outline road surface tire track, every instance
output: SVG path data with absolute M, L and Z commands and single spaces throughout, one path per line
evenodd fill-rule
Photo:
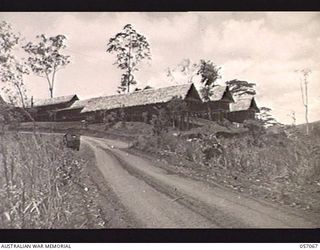
M 157 180 L 144 174 L 143 172 L 135 168 L 130 164 L 117 155 L 118 154 L 104 147 L 100 146 L 98 147 L 100 148 L 119 162 L 123 169 L 124 169 L 131 175 L 141 180 L 158 191 L 171 198 L 172 202 L 176 202 L 186 207 L 196 213 L 204 217 L 219 227 L 236 228 L 246 227 L 250 226 L 243 222 L 238 221 L 231 215 L 223 212 L 215 208 L 209 207 L 205 204 L 204 204 L 190 196 L 187 195 L 177 189 L 174 189 L 168 185 L 161 183 L 157 182 Z
M 96 157 L 99 157 L 99 151 L 106 155 L 108 155 L 109 161 L 106 166 L 110 166 L 110 162 L 113 162 L 117 169 L 126 173 L 126 179 L 129 179 L 130 184 L 126 185 L 125 190 L 126 195 L 134 196 L 134 202 L 137 198 L 139 202 L 135 204 L 137 206 L 132 207 L 132 203 L 128 202 L 128 196 L 123 199 L 123 193 L 119 195 L 119 186 L 114 191 L 118 196 L 119 200 L 123 202 L 122 204 L 128 208 L 128 213 L 136 215 L 137 227 L 148 228 L 194 228 L 216 228 L 221 227 L 212 221 L 176 202 L 168 195 L 157 190 L 145 182 L 145 180 L 138 178 L 130 173 L 120 164 L 115 155 L 107 153 L 104 148 L 100 147 L 99 143 L 89 141 L 91 142 L 88 144 L 95 148 L 97 153 Z M 106 176 L 106 173 L 103 173 L 107 179 L 106 181 L 112 189 L 115 186 L 107 180 L 111 177 Z M 123 179 L 121 179 L 116 181 L 123 184 Z M 132 186 L 132 181 L 136 186 Z M 147 200 L 142 197 L 139 196 L 147 197 Z M 147 193 L 142 193 L 141 191 L 145 192 Z
M 110 148 L 110 140 L 104 140 L 85 137 L 85 141 L 90 145 L 100 150 L 100 157 L 102 157 L 102 151 L 112 161 L 123 171 L 126 171 L 128 176 L 136 178 L 160 193 L 170 198 L 170 202 L 177 203 L 185 208 L 184 211 L 190 210 L 209 221 L 209 224 L 214 223 L 213 227 L 225 227 L 230 228 L 235 227 L 239 228 L 248 227 L 273 227 L 277 228 L 296 227 L 315 227 L 314 224 L 297 215 L 282 211 L 249 198 L 238 197 L 233 193 L 222 190 L 218 188 L 206 188 L 203 183 L 197 182 L 176 176 L 168 177 L 168 171 L 154 167 L 152 163 L 139 157 L 127 154 L 122 150 Z M 193 192 L 192 188 L 198 189 Z M 140 167 L 139 163 L 145 166 Z M 180 193 L 179 189 L 183 190 Z M 172 188 L 179 187 L 180 184 L 180 188 Z
M 134 219 L 128 212 L 124 206 L 120 203 L 116 195 L 106 182 L 101 172 L 97 166 L 96 158 L 93 158 L 90 163 L 90 166 L 86 173 L 91 181 L 98 192 L 98 198 L 96 196 L 94 201 L 97 205 L 98 210 L 101 217 L 104 222 L 106 227 L 111 228 L 132 228 L 137 226 L 139 224 Z M 90 145 L 85 145 L 81 150 L 90 151 L 90 155 L 94 156 L 94 151 Z

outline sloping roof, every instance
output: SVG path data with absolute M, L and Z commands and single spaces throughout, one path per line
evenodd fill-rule
M 124 107 L 128 107 L 144 105 L 149 104 L 164 103 L 170 101 L 173 97 L 177 96 L 185 99 L 189 91 L 193 86 L 193 84 L 182 84 L 184 85 L 179 85 L 162 88 L 156 89 L 151 89 L 140 91 L 135 92 L 127 94 L 114 95 L 110 96 L 99 97 L 86 100 L 87 102 L 81 113 L 96 111 L 101 110 L 110 110 L 119 108 Z
M 230 105 L 230 110 L 231 112 L 238 111 L 243 111 L 251 109 L 253 109 L 257 111 L 259 111 L 259 108 L 258 108 L 256 103 L 254 97 L 243 97 L 245 98 L 240 98 L 235 101 L 235 102 Z
M 61 109 L 58 111 L 63 110 L 68 110 L 81 109 L 85 107 L 92 99 L 96 99 L 94 98 L 90 99 L 80 100 L 78 100 L 74 102 L 71 106 L 63 109 Z
M 5 104 L 6 103 L 2 97 L 1 96 L 0 94 L 0 104 Z
M 217 101 L 222 99 L 224 95 L 224 94 L 227 90 L 227 86 L 216 86 L 212 88 L 210 98 L 211 101 Z
M 215 85 L 210 91 L 210 97 L 209 95 L 210 101 L 219 101 L 223 99 L 227 99 L 231 101 L 229 102 L 234 102 L 234 101 L 231 94 L 229 90 L 229 87 L 227 86 Z M 202 100 L 205 101 L 203 97 L 201 95 Z
M 74 98 L 78 99 L 77 95 L 70 95 L 66 96 L 63 96 L 51 98 L 45 99 L 34 99 L 33 102 L 33 106 L 36 107 L 47 106 L 60 104 L 69 102 Z M 30 103 L 29 104 L 30 106 Z

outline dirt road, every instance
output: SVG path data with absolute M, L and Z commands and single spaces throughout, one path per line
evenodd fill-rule
M 150 161 L 128 153 L 120 149 L 127 148 L 127 143 L 111 140 L 88 137 L 82 136 L 82 142 L 93 148 L 98 166 L 106 181 L 124 206 L 137 222 L 136 227 L 151 228 L 245 228 L 249 227 L 258 228 L 310 228 L 317 227 L 312 222 L 291 211 L 260 201 L 249 198 L 223 188 L 210 186 L 205 183 L 182 177 L 155 166 Z

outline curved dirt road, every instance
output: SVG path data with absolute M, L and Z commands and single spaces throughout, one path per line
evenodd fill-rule
M 153 166 L 151 162 L 140 157 L 124 152 L 120 148 L 126 148 L 128 144 L 118 141 L 82 136 L 82 141 L 92 147 L 95 154 L 98 167 L 109 185 L 122 203 L 137 222 L 136 227 L 149 228 L 245 228 L 249 227 L 258 228 L 311 228 L 318 227 L 311 222 L 288 210 L 263 202 L 246 197 L 219 187 L 213 187 L 201 182 L 178 176 L 158 167 Z

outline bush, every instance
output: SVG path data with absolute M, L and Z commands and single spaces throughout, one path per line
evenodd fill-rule
M 145 112 L 142 113 L 142 119 L 144 123 L 148 123 L 149 121 L 149 113 L 145 111 Z
M 141 135 L 133 142 L 132 146 L 136 148 L 140 149 L 147 152 L 150 151 L 154 151 L 154 150 L 157 146 L 157 139 L 153 136 L 149 136 Z
M 168 127 L 170 122 L 170 118 L 169 117 L 166 110 L 163 108 L 159 109 L 158 110 L 157 115 L 153 115 L 151 120 L 150 122 L 153 127 L 153 133 L 155 136 L 159 136 L 168 131 Z
M 262 122 L 257 120 L 246 120 L 244 123 L 244 128 L 247 128 L 253 139 L 253 143 L 256 145 L 260 144 L 259 143 L 259 140 L 262 135 L 266 133 L 265 127 L 264 127 Z
M 105 126 L 105 130 L 109 129 L 111 127 L 116 124 L 117 120 L 117 117 L 115 112 L 112 112 L 104 116 L 103 123 L 104 121 Z

